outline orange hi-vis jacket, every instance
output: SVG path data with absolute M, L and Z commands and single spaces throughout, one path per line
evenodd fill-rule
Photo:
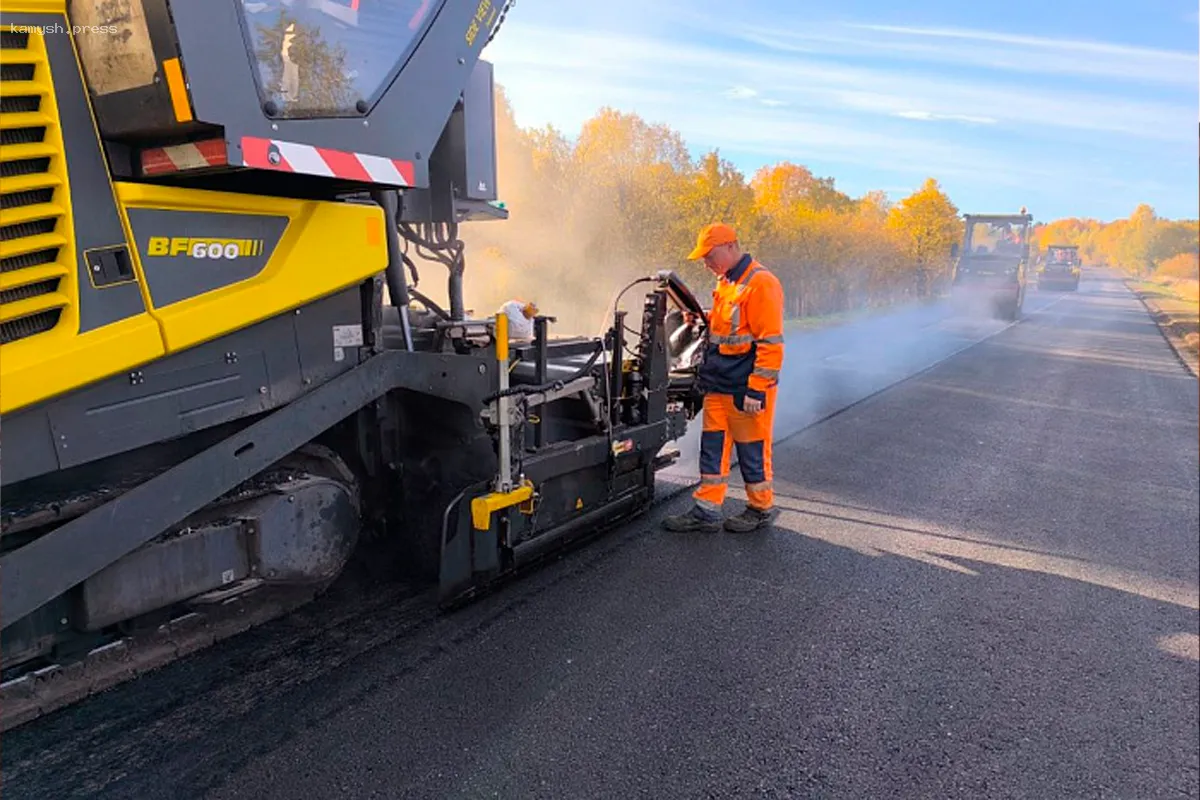
M 707 352 L 698 377 L 700 388 L 709 393 L 735 395 L 739 404 L 746 395 L 765 401 L 767 389 L 777 385 L 784 355 L 783 314 L 784 297 L 782 287 L 776 276 L 747 254 L 720 279 L 713 293 L 713 306 L 709 316 L 709 338 Z

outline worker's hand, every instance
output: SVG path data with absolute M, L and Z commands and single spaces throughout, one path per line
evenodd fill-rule
M 763 408 L 763 403 L 759 399 L 748 396 L 744 398 L 743 405 L 744 410 L 746 413 L 755 414 L 761 412 Z

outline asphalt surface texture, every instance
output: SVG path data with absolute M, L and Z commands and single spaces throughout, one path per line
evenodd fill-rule
M 385 585 L 337 591 L 307 609 L 4 735 L 0 764 L 5 798 L 128 798 L 785 797 L 1162 798 L 1200 795 L 1200 474 L 1197 387 L 1137 301 L 1113 275 L 1089 271 L 1077 294 L 1029 293 L 1024 318 L 1016 325 L 968 320 L 947 305 L 913 309 L 851 326 L 790 337 L 775 449 L 775 484 L 782 513 L 773 528 L 748 535 L 667 533 L 660 517 L 687 508 L 688 458 L 663 483 L 664 501 L 637 523 L 612 532 L 454 615 L 432 616 L 426 600 Z

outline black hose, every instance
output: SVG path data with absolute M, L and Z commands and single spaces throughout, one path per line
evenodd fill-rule
M 399 232 L 405 240 L 414 244 L 420 258 L 441 263 L 448 268 L 448 295 L 450 299 L 450 320 L 460 320 L 465 318 L 465 303 L 463 299 L 463 274 L 465 270 L 464 255 L 465 245 L 458 237 L 458 223 L 423 223 L 415 227 L 409 223 L 403 223 L 398 226 Z M 405 253 L 402 258 L 416 277 L 415 266 Z
M 387 263 L 385 276 L 392 305 L 398 308 L 407 307 L 409 300 L 408 293 L 403 271 L 403 262 L 398 231 L 393 225 L 386 228 Z M 374 201 L 382 207 L 386 219 L 394 219 L 398 212 L 398 198 L 395 190 L 376 190 L 373 194 Z
M 447 229 L 439 224 L 421 223 L 418 229 L 409 223 L 404 223 L 401 227 L 405 237 L 421 248 L 432 251 L 441 251 L 450 249 L 457 244 L 457 225 L 453 224 Z
M 451 319 L 449 314 L 436 303 L 415 289 L 410 289 L 409 294 L 414 298 L 418 300 L 430 310 L 445 320 L 449 321 Z
M 617 313 L 621 299 L 629 290 L 638 284 L 657 281 L 656 277 L 641 277 L 632 281 L 623 288 L 616 296 L 612 306 L 611 313 L 613 319 L 615 323 Z M 618 360 L 623 359 L 625 353 L 622 352 L 613 354 Z M 640 337 L 640 332 L 636 332 L 625 328 L 635 336 Z M 610 330 L 612 326 L 608 326 L 605 330 Z
M 631 282 L 622 289 L 618 295 L 613 305 L 613 315 L 615 316 L 617 310 L 621 299 L 628 290 L 641 283 L 654 282 L 658 279 L 654 277 L 641 277 Z
M 407 254 L 407 252 L 402 252 L 401 257 L 404 263 L 408 266 L 412 279 L 412 284 L 411 289 L 415 289 L 419 284 L 419 274 L 416 266 L 414 262 Z
M 448 280 L 448 295 L 450 299 L 452 320 L 464 320 L 466 315 L 463 294 L 463 267 L 461 257 L 457 265 L 451 268 Z

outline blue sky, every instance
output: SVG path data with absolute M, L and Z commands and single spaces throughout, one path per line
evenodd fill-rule
M 1014 1 L 997 3 L 861 0 L 818 4 L 800 0 L 748 0 L 738 14 L 727 0 L 518 0 L 484 56 L 493 62 L 521 126 L 553 125 L 570 137 L 605 104 L 679 130 L 694 152 L 716 148 L 749 176 L 758 166 L 786 159 L 804 164 L 854 197 L 878 188 L 897 199 L 935 176 L 963 212 L 1015 211 L 1025 204 L 1039 221 L 1078 215 L 1108 220 L 1126 216 L 1142 201 L 1167 218 L 1200 217 L 1200 108 L 1197 0 L 1142 0 L 1138 2 Z

